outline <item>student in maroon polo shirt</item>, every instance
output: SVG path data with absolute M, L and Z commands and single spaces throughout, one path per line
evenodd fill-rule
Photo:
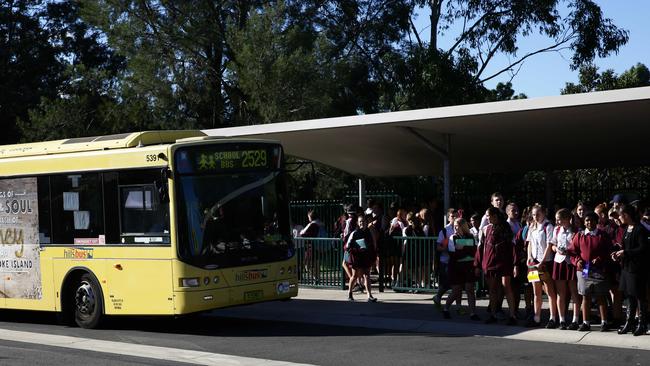
M 476 268 L 476 276 L 480 273 L 478 268 L 482 268 L 483 272 L 488 283 L 490 296 L 491 316 L 486 321 L 486 323 L 493 323 L 497 321 L 495 315 L 497 307 L 498 290 L 500 286 L 503 286 L 510 310 L 510 317 L 506 324 L 511 325 L 517 325 L 514 296 L 511 284 L 512 278 L 517 276 L 517 255 L 513 239 L 513 233 L 504 213 L 496 207 L 492 207 L 487 210 L 486 214 L 490 223 L 482 229 L 483 234 L 481 237 L 481 247 L 477 250 L 474 264 Z
M 585 215 L 585 230 L 579 232 L 574 236 L 568 252 L 577 271 L 578 285 L 578 291 L 582 298 L 582 308 L 583 322 L 577 330 L 582 331 L 590 331 L 590 309 L 592 296 L 597 296 L 601 320 L 601 331 L 607 331 L 607 303 L 606 299 L 610 286 L 609 282 L 611 275 L 608 271 L 608 263 L 612 248 L 612 242 L 608 234 L 602 230 L 597 228 L 599 218 L 596 213 L 591 212 Z

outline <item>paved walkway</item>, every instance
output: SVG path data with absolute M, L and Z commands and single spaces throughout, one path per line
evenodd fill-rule
M 217 316 L 266 320 L 282 320 L 310 324 L 335 325 L 349 327 L 359 327 L 404 332 L 413 332 L 452 336 L 502 337 L 508 339 L 635 349 L 650 350 L 650 336 L 635 337 L 631 335 L 618 335 L 615 331 L 599 332 L 599 326 L 591 326 L 596 331 L 584 332 L 564 330 L 531 329 L 523 327 L 524 322 L 520 321 L 521 326 L 507 326 L 500 324 L 487 325 L 482 322 L 470 321 L 468 315 L 459 316 L 452 307 L 452 320 L 443 319 L 441 312 L 434 308 L 431 294 L 396 293 L 391 291 L 372 294 L 380 300 L 376 303 L 366 303 L 364 294 L 355 294 L 355 302 L 347 301 L 347 291 L 337 290 L 301 288 L 298 297 L 290 301 L 272 302 L 218 310 L 212 313 Z M 485 320 L 487 300 L 478 300 L 479 314 Z

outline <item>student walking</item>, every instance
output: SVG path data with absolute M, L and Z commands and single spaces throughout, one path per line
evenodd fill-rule
M 448 269 L 449 257 L 448 246 L 449 238 L 455 233 L 454 228 L 454 221 L 459 216 L 455 208 L 448 208 L 447 215 L 448 224 L 439 232 L 437 242 L 436 251 L 439 255 L 439 260 L 440 264 L 438 273 L 439 279 L 439 287 L 437 292 L 433 299 L 434 302 L 437 307 L 441 306 L 442 297 L 450 288 L 448 278 Z
M 464 289 L 467 295 L 470 314 L 470 319 L 475 320 L 480 320 L 480 318 L 476 313 L 476 302 L 474 284 L 478 278 L 475 274 L 474 260 L 477 248 L 477 242 L 470 230 L 467 220 L 461 218 L 457 218 L 454 223 L 454 228 L 455 232 L 449 239 L 448 250 L 450 255 L 449 268 L 449 282 L 452 289 L 452 293 L 447 299 L 443 311 L 443 316 L 448 319 L 451 316 L 449 310 L 454 300 L 460 303 L 462 296 L 462 290 Z
M 374 258 L 373 251 L 375 247 L 371 233 L 367 227 L 365 217 L 361 214 L 357 220 L 357 227 L 350 235 L 346 246 L 350 256 L 352 274 L 349 281 L 348 298 L 349 301 L 354 301 L 353 295 L 353 285 L 358 280 L 362 281 L 366 291 L 368 302 L 375 302 L 378 300 L 372 296 L 369 275 L 369 271 L 372 265 Z

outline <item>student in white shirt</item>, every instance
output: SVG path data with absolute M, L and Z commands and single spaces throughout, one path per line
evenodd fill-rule
M 530 327 L 536 327 L 541 325 L 541 312 L 543 303 L 542 290 L 546 292 L 549 298 L 550 318 L 545 328 L 556 328 L 558 325 L 557 314 L 558 316 L 555 285 L 550 275 L 550 271 L 552 271 L 553 257 L 553 252 L 551 248 L 548 244 L 553 234 L 553 226 L 546 218 L 546 211 L 541 205 L 537 204 L 532 208 L 533 221 L 528 231 L 527 240 L 529 244 L 527 257 L 529 266 L 535 266 L 539 273 L 540 281 L 533 282 L 534 300 L 534 316 L 526 325 Z
M 553 236 L 550 240 L 550 244 L 555 255 L 554 258 L 552 278 L 554 280 L 557 292 L 557 307 L 559 315 L 560 329 L 564 330 L 568 329 L 576 331 L 579 327 L 579 319 L 581 298 L 578 294 L 576 268 L 571 262 L 571 258 L 568 254 L 568 250 L 575 234 L 575 230 L 571 223 L 572 215 L 568 209 L 564 208 L 558 211 L 555 216 L 556 222 L 556 226 L 553 232 Z M 565 311 L 568 302 L 567 295 L 567 287 L 568 287 L 573 305 L 573 320 L 569 326 L 565 318 Z
M 516 203 L 512 202 L 507 205 L 505 210 L 507 217 L 507 221 L 511 228 L 514 235 L 516 235 L 522 227 L 519 218 L 519 209 Z
M 500 192 L 496 192 L 491 195 L 491 197 L 490 202 L 492 206 L 501 210 L 502 211 L 504 210 L 504 206 L 505 202 L 503 196 Z M 487 215 L 484 215 L 481 220 L 481 223 L 479 229 L 481 229 L 489 224 L 489 220 Z
M 439 253 L 439 259 L 440 265 L 438 270 L 439 282 L 439 286 L 438 291 L 434 297 L 433 300 L 436 306 L 440 307 L 441 305 L 442 296 L 450 289 L 448 278 L 448 269 L 449 257 L 448 248 L 449 238 L 455 233 L 454 226 L 454 222 L 457 217 L 457 211 L 453 208 L 449 208 L 447 212 L 447 220 L 448 224 L 442 229 L 438 235 L 436 249 L 437 253 Z

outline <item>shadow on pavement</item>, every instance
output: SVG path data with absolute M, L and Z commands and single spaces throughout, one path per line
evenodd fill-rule
M 114 316 L 105 318 L 101 329 L 108 330 L 126 330 L 178 334 L 209 336 L 245 337 L 250 336 L 262 337 L 291 336 L 318 337 L 393 334 L 422 333 L 432 336 L 501 336 L 517 334 L 529 330 L 523 327 L 524 321 L 520 319 L 519 326 L 506 326 L 502 324 L 485 325 L 483 321 L 471 321 L 468 315 L 458 315 L 452 306 L 452 320 L 443 319 L 441 311 L 435 309 L 432 303 L 413 303 L 405 299 L 390 302 L 368 303 L 362 300 L 362 296 L 357 296 L 359 301 L 351 302 L 332 300 L 317 300 L 297 299 L 256 304 L 216 310 L 210 313 L 196 314 L 179 317 L 152 317 Z M 28 325 L 55 325 L 53 329 L 57 329 L 68 335 L 84 334 L 89 331 L 61 325 L 57 326 L 56 314 L 49 312 L 2 310 L 0 314 L 0 320 L 7 326 L 20 331 Z M 483 320 L 487 318 L 485 308 L 480 306 L 477 311 Z

